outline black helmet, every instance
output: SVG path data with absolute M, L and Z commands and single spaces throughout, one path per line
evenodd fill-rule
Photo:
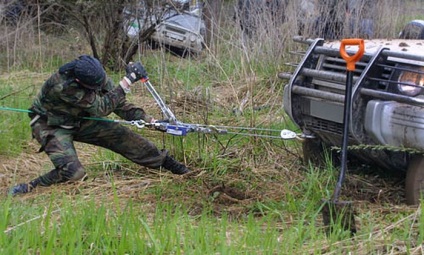
M 102 65 L 96 58 L 87 55 L 83 55 L 78 58 L 76 63 L 74 71 L 75 77 L 80 81 L 82 85 L 90 89 L 96 89 L 100 88 L 103 84 L 106 77 L 106 75 Z
M 106 74 L 100 62 L 95 58 L 88 55 L 82 55 L 75 60 L 71 62 L 66 64 L 59 69 L 59 73 L 66 74 L 76 79 L 83 86 L 87 88 L 95 90 L 101 88 L 106 78 Z

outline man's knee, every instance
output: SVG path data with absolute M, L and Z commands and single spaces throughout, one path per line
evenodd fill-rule
M 77 181 L 83 178 L 85 175 L 86 174 L 84 170 L 83 169 L 79 169 L 75 172 L 74 173 L 69 180 L 70 181 Z

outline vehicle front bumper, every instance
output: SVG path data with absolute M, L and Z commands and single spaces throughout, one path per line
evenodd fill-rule
M 424 108 L 422 107 L 392 101 L 372 100 L 368 102 L 366 109 L 365 124 L 366 132 L 376 143 L 399 147 L 412 148 L 420 150 L 424 149 Z

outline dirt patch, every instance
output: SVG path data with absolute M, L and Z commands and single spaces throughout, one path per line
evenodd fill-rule
M 207 210 L 212 214 L 219 217 L 224 213 L 232 219 L 244 218 L 249 213 L 255 213 L 255 204 L 270 201 L 285 201 L 287 196 L 296 197 L 302 197 L 302 194 L 296 194 L 297 190 L 286 186 L 295 187 L 303 184 L 305 171 L 300 168 L 280 168 L 278 171 L 276 165 L 267 164 L 260 165 L 253 169 L 230 172 L 218 178 L 214 173 L 204 169 L 192 167 L 195 171 L 184 176 L 176 176 L 166 172 L 144 168 L 134 165 L 122 164 L 119 168 L 92 172 L 88 172 L 88 178 L 84 181 L 56 185 L 49 187 L 39 187 L 32 193 L 21 196 L 18 199 L 31 200 L 39 196 L 50 196 L 55 193 L 59 193 L 71 196 L 82 195 L 89 197 L 96 196 L 99 201 L 114 201 L 114 196 L 119 197 L 122 204 L 129 200 L 139 201 L 143 203 L 146 211 L 154 212 L 158 201 L 173 204 L 178 204 L 187 208 L 190 215 L 201 215 Z M 399 180 L 391 178 L 384 179 L 377 176 L 353 174 L 347 174 L 342 191 L 342 200 L 354 201 L 356 209 L 370 210 L 370 206 L 378 209 L 378 205 L 389 203 L 396 205 L 402 205 L 404 201 L 403 196 L 403 187 Z M 18 157 L 12 158 L 1 156 L 0 179 L 1 190 L 5 191 L 14 184 L 27 181 L 46 171 L 51 164 L 48 158 L 42 154 L 24 153 Z M 90 170 L 92 163 L 93 156 L 89 148 L 79 145 L 80 157 Z M 159 187 L 161 191 L 159 197 L 155 192 Z M 286 166 L 294 163 L 286 160 Z M 261 216 L 260 212 L 257 216 Z
M 348 174 L 344 189 L 346 190 L 345 194 L 348 194 L 351 200 L 367 202 L 379 204 L 386 204 L 386 203 L 398 205 L 405 203 L 404 184 L 405 177 L 404 173 L 394 172 L 390 173 L 386 170 L 375 168 L 368 166 L 361 166 L 363 167 L 358 167 Z

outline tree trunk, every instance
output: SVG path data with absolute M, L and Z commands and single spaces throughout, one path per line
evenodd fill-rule
M 219 26 L 220 22 L 220 18 L 222 6 L 222 1 L 220 0 L 206 0 L 204 4 L 204 10 L 203 14 L 205 22 L 206 30 L 205 44 L 212 50 L 214 49 L 215 44 L 217 36 Z
M 107 26 L 102 52 L 102 63 L 109 68 L 113 70 L 118 70 L 124 66 L 123 60 L 123 56 L 122 52 L 126 51 L 124 42 L 126 36 L 123 26 L 123 13 L 124 5 L 114 1 L 111 1 L 107 4 L 106 4 L 104 9 L 108 15 L 104 17 L 106 22 L 105 21 L 106 28 Z

